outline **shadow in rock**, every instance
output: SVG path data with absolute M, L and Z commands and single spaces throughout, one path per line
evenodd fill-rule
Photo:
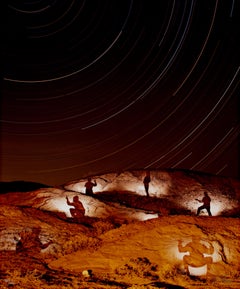
M 184 289 L 186 288 L 178 285 L 169 284 L 164 282 L 154 282 L 149 284 L 147 284 L 153 286 L 157 288 L 161 288 L 174 289 Z

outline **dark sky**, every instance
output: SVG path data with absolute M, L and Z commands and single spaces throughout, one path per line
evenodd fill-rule
M 51 185 L 63 184 L 67 181 L 77 179 L 84 175 L 132 169 L 182 168 L 239 178 L 239 134 L 240 130 L 239 107 L 240 54 L 239 37 L 240 1 L 190 0 L 84 0 L 10 1 L 3 11 L 1 55 L 2 68 L 1 99 L 1 181 L 23 180 L 40 182 Z

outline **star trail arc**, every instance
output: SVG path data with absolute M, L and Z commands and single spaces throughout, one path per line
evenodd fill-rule
M 64 0 L 20 2 L 11 0 L 6 7 L 6 32 L 4 36 L 3 60 L 1 129 L 2 151 L 1 179 L 6 180 L 24 179 L 52 184 L 61 183 L 88 173 L 100 173 L 105 171 L 141 168 L 150 169 L 165 167 L 191 169 L 227 176 L 239 177 L 239 45 L 236 37 L 239 32 L 238 23 L 240 7 L 237 1 L 222 2 L 218 1 L 178 0 L 153 2 L 128 0 L 116 1 L 105 0 L 85 1 L 68 1 Z M 26 169 L 21 169 L 23 162 Z

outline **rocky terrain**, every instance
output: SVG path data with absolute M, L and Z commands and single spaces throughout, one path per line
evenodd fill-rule
M 183 171 L 157 170 L 151 172 L 151 182 L 149 188 L 149 197 L 146 196 L 142 182 L 145 172 L 141 170 L 117 173 L 112 173 L 91 177 L 97 181 L 93 196 L 85 195 L 84 187 L 86 176 L 55 188 L 41 186 L 33 191 L 5 191 L 0 194 L 0 255 L 1 259 L 0 274 L 0 288 L 147 288 L 240 288 L 240 237 L 239 206 L 240 184 L 239 180 Z M 71 200 L 77 194 L 85 209 L 85 216 L 79 220 L 73 219 L 69 211 L 70 207 L 66 202 L 66 196 Z M 208 216 L 205 209 L 196 217 L 196 211 L 200 204 L 194 199 L 201 198 L 206 190 L 210 196 L 212 216 Z M 23 242 L 24 250 L 19 249 L 19 241 Z M 39 228 L 38 236 L 34 235 L 34 228 Z

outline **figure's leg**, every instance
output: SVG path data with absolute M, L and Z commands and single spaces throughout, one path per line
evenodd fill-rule
M 200 206 L 197 211 L 197 215 L 199 215 L 200 211 L 205 208 L 204 206 Z
M 148 193 L 149 188 L 148 184 L 143 185 L 145 186 L 145 190 L 148 197 L 149 195 L 149 191 Z
M 91 196 L 93 195 L 93 193 L 91 189 L 86 189 L 86 195 Z
M 79 210 L 75 210 L 75 217 L 77 218 L 81 218 L 85 215 L 84 211 Z
M 212 264 L 213 260 L 212 257 L 206 257 L 204 258 L 205 264 Z
M 189 262 L 190 262 L 188 254 L 187 256 L 186 254 L 183 258 L 184 270 L 185 268 L 186 274 L 190 275 L 189 274 Z
M 75 218 L 76 216 L 76 210 L 73 208 L 71 208 L 70 211 L 72 217 Z
M 207 273 L 205 274 L 208 274 L 208 271 L 210 267 L 213 262 L 213 261 L 212 257 L 206 257 L 204 258 L 205 262 L 206 266 L 207 264 Z
M 209 216 L 212 216 L 210 209 L 210 207 L 206 207 L 206 209 L 208 213 Z

